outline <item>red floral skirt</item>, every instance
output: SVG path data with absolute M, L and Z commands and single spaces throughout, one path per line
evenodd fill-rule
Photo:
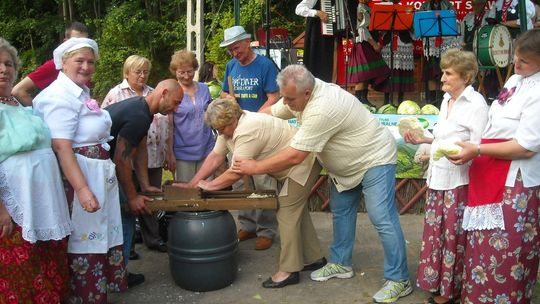
M 70 297 L 70 303 L 107 303 L 107 296 L 108 292 L 119 292 L 127 290 L 127 274 L 122 253 L 122 245 L 120 245 L 109 249 L 107 254 L 68 254 L 71 277 L 71 282 L 72 294 Z
M 127 272 L 122 253 L 123 246 L 119 245 L 108 249 L 108 252 L 103 254 L 68 254 L 71 278 L 70 282 L 71 292 L 69 303 L 107 303 L 107 296 L 108 292 L 119 292 L 127 290 Z M 78 148 L 74 148 L 74 152 L 90 158 L 99 159 L 108 159 L 109 155 L 108 151 L 104 150 L 101 145 L 96 145 Z M 74 190 L 63 174 L 64 185 L 70 213 L 72 209 L 74 196 Z
M 33 244 L 22 239 L 21 226 L 15 225 L 15 229 L 10 236 L 0 239 L 0 303 L 42 303 L 46 304 L 57 303 L 65 299 L 68 294 L 68 281 L 69 275 L 67 253 L 67 239 L 56 241 L 39 241 Z
M 462 227 L 463 214 L 468 194 L 468 186 L 464 185 L 451 190 L 436 190 L 428 189 L 425 209 L 424 228 L 417 277 L 417 285 L 422 289 L 433 292 L 439 291 L 441 295 L 447 298 L 459 299 L 462 285 L 463 262 L 466 234 Z
M 510 303 L 515 304 L 530 303 L 537 276 L 540 251 L 540 228 L 539 224 L 540 186 L 529 188 L 523 186 L 521 175 L 519 173 L 514 187 L 506 187 L 503 195 L 502 208 L 504 217 L 505 229 L 467 231 L 467 247 L 465 253 L 464 278 L 461 303 Z

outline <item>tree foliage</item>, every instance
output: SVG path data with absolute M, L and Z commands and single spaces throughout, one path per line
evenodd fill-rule
M 186 47 L 186 14 L 187 0 L 1 0 L 0 5 L 0 35 L 9 41 L 18 49 L 23 65 L 19 75 L 23 77 L 45 61 L 51 58 L 52 51 L 63 39 L 65 26 L 73 21 L 83 22 L 89 27 L 91 37 L 98 42 L 100 49 L 100 57 L 94 77 L 93 95 L 100 100 L 110 89 L 122 80 L 121 70 L 124 61 L 129 55 L 136 54 L 149 58 L 153 64 L 149 85 L 155 85 L 158 80 L 172 76 L 168 70 L 170 58 L 174 51 Z M 219 43 L 223 40 L 224 29 L 234 25 L 233 0 L 205 0 L 204 29 L 205 59 L 215 61 L 220 68 L 221 73 L 230 56 L 225 49 L 219 47 Z M 297 1 L 273 1 L 271 7 L 271 26 L 289 28 L 290 37 L 294 37 L 303 30 L 303 19 L 294 15 L 294 11 Z M 257 30 L 265 25 L 265 0 L 242 0 L 240 6 L 240 22 L 256 40 Z

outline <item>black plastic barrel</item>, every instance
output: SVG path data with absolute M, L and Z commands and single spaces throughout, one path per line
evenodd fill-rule
M 238 268 L 237 257 L 238 241 L 234 219 L 228 211 L 205 211 L 203 212 L 178 212 L 174 215 L 169 223 L 168 237 L 169 259 L 171 273 L 176 284 L 182 288 L 193 291 L 207 291 L 220 289 L 230 285 L 236 277 Z

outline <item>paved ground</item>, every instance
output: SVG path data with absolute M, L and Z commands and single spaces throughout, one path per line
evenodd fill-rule
M 279 253 L 279 242 L 266 251 L 254 251 L 254 239 L 240 243 L 238 255 L 239 267 L 237 279 L 229 286 L 220 290 L 208 292 L 191 292 L 176 286 L 170 274 L 167 254 L 147 250 L 143 245 L 137 244 L 137 250 L 143 257 L 139 260 L 130 262 L 129 271 L 145 273 L 146 282 L 122 294 L 111 295 L 109 303 L 206 303 L 210 304 L 247 303 L 278 303 L 282 304 L 321 303 L 372 303 L 371 297 L 382 284 L 382 247 L 375 232 L 366 215 L 361 213 L 358 218 L 356 240 L 353 258 L 355 275 L 352 279 L 332 279 L 326 282 L 314 282 L 309 279 L 309 272 L 301 273 L 301 282 L 297 285 L 291 285 L 281 289 L 266 289 L 261 287 L 261 283 L 269 277 L 276 270 Z M 412 283 L 416 278 L 417 263 L 422 231 L 422 215 L 402 215 L 401 220 L 407 243 L 408 261 Z M 326 253 L 332 237 L 331 213 L 313 212 L 312 216 L 322 246 Z M 413 293 L 397 302 L 401 304 L 420 304 L 429 295 L 416 287 Z

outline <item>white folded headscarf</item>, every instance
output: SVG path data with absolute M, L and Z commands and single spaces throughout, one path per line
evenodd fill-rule
M 87 47 L 92 48 L 95 56 L 96 61 L 99 57 L 99 52 L 97 43 L 93 40 L 88 38 L 70 38 L 64 42 L 53 51 L 53 58 L 56 70 L 62 70 L 62 58 L 65 53 L 73 51 L 82 48 Z

